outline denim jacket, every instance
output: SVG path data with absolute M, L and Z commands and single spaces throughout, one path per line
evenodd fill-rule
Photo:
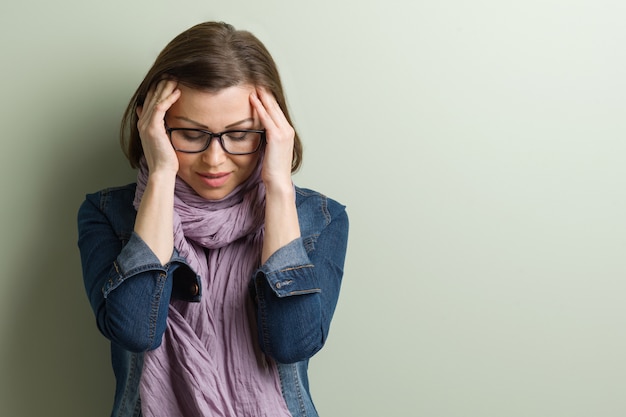
M 200 278 L 175 251 L 169 262 L 163 266 L 146 244 L 133 232 L 136 212 L 133 206 L 135 183 L 122 187 L 106 189 L 87 196 L 78 213 L 79 244 L 85 288 L 101 333 L 111 341 L 111 357 L 116 385 L 112 417 L 141 416 L 139 385 L 145 351 L 157 348 L 165 331 L 168 307 L 171 298 L 197 302 L 202 296 Z M 307 373 L 308 361 L 325 343 L 339 294 L 348 237 L 348 218 L 344 206 L 312 190 L 296 188 L 296 204 L 302 237 L 279 249 L 250 277 L 250 293 L 256 302 L 260 346 L 264 353 L 276 362 L 286 404 L 293 416 L 318 416 L 310 396 Z

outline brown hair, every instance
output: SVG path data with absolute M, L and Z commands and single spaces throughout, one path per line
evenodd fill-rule
M 130 100 L 122 119 L 120 135 L 121 146 L 132 167 L 136 169 L 143 154 L 143 150 L 137 127 L 138 117 L 136 113 L 137 106 L 142 106 L 150 87 L 163 79 L 171 78 L 188 87 L 204 90 L 215 91 L 237 85 L 248 84 L 265 88 L 273 94 L 290 124 L 293 126 L 287 107 L 281 81 L 275 62 L 266 48 L 254 35 L 247 31 L 237 30 L 231 25 L 221 22 L 206 22 L 194 26 L 174 38 L 161 52 Z M 292 172 L 297 171 L 302 161 L 302 144 L 296 131 L 292 164 Z

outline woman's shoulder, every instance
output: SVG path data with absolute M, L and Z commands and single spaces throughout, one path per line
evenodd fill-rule
M 296 194 L 296 203 L 298 206 L 304 203 L 311 202 L 316 202 L 325 204 L 335 209 L 343 210 L 345 207 L 343 204 L 334 199 L 329 197 L 321 192 L 307 188 L 295 186 Z
M 79 210 L 78 215 L 79 220 L 86 222 L 93 221 L 98 221 L 104 217 L 112 224 L 120 224 L 122 228 L 133 224 L 136 213 L 133 203 L 135 195 L 136 184 L 132 183 L 122 186 L 108 187 L 92 193 L 87 194 Z
M 111 204 L 132 204 L 135 196 L 136 183 L 131 183 L 126 185 L 108 187 L 95 192 L 89 193 L 86 196 L 86 200 L 99 206 Z
M 137 213 L 133 204 L 135 197 L 135 184 L 129 184 L 123 186 L 106 188 L 86 195 L 85 199 L 78 210 L 78 228 L 81 233 L 103 224 L 108 224 L 115 232 L 119 236 L 130 238 L 134 226 Z
M 332 221 L 342 216 L 347 216 L 345 210 L 345 206 L 336 200 L 327 196 L 321 192 L 306 188 L 296 187 L 296 205 L 301 223 L 312 223 L 328 225 Z

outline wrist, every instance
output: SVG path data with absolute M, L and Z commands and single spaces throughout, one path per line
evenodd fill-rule
M 287 197 L 293 197 L 295 194 L 294 185 L 290 176 L 288 179 L 279 181 L 269 181 L 265 182 L 266 195 L 271 195 Z
M 162 186 L 171 185 L 175 184 L 175 180 L 177 173 L 176 171 L 163 169 L 161 170 L 156 170 L 152 172 L 149 172 L 147 181 L 149 185 L 150 184 Z

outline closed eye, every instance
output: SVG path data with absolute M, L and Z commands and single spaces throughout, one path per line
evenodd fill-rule
M 189 129 L 190 130 L 180 130 L 178 131 L 182 138 L 188 141 L 197 141 L 204 140 L 206 137 L 206 133 L 205 133 L 201 131 Z
M 251 132 L 241 131 L 230 131 L 223 136 L 225 136 L 229 139 L 233 141 L 245 141 L 246 139 L 250 139 L 254 136 Z

